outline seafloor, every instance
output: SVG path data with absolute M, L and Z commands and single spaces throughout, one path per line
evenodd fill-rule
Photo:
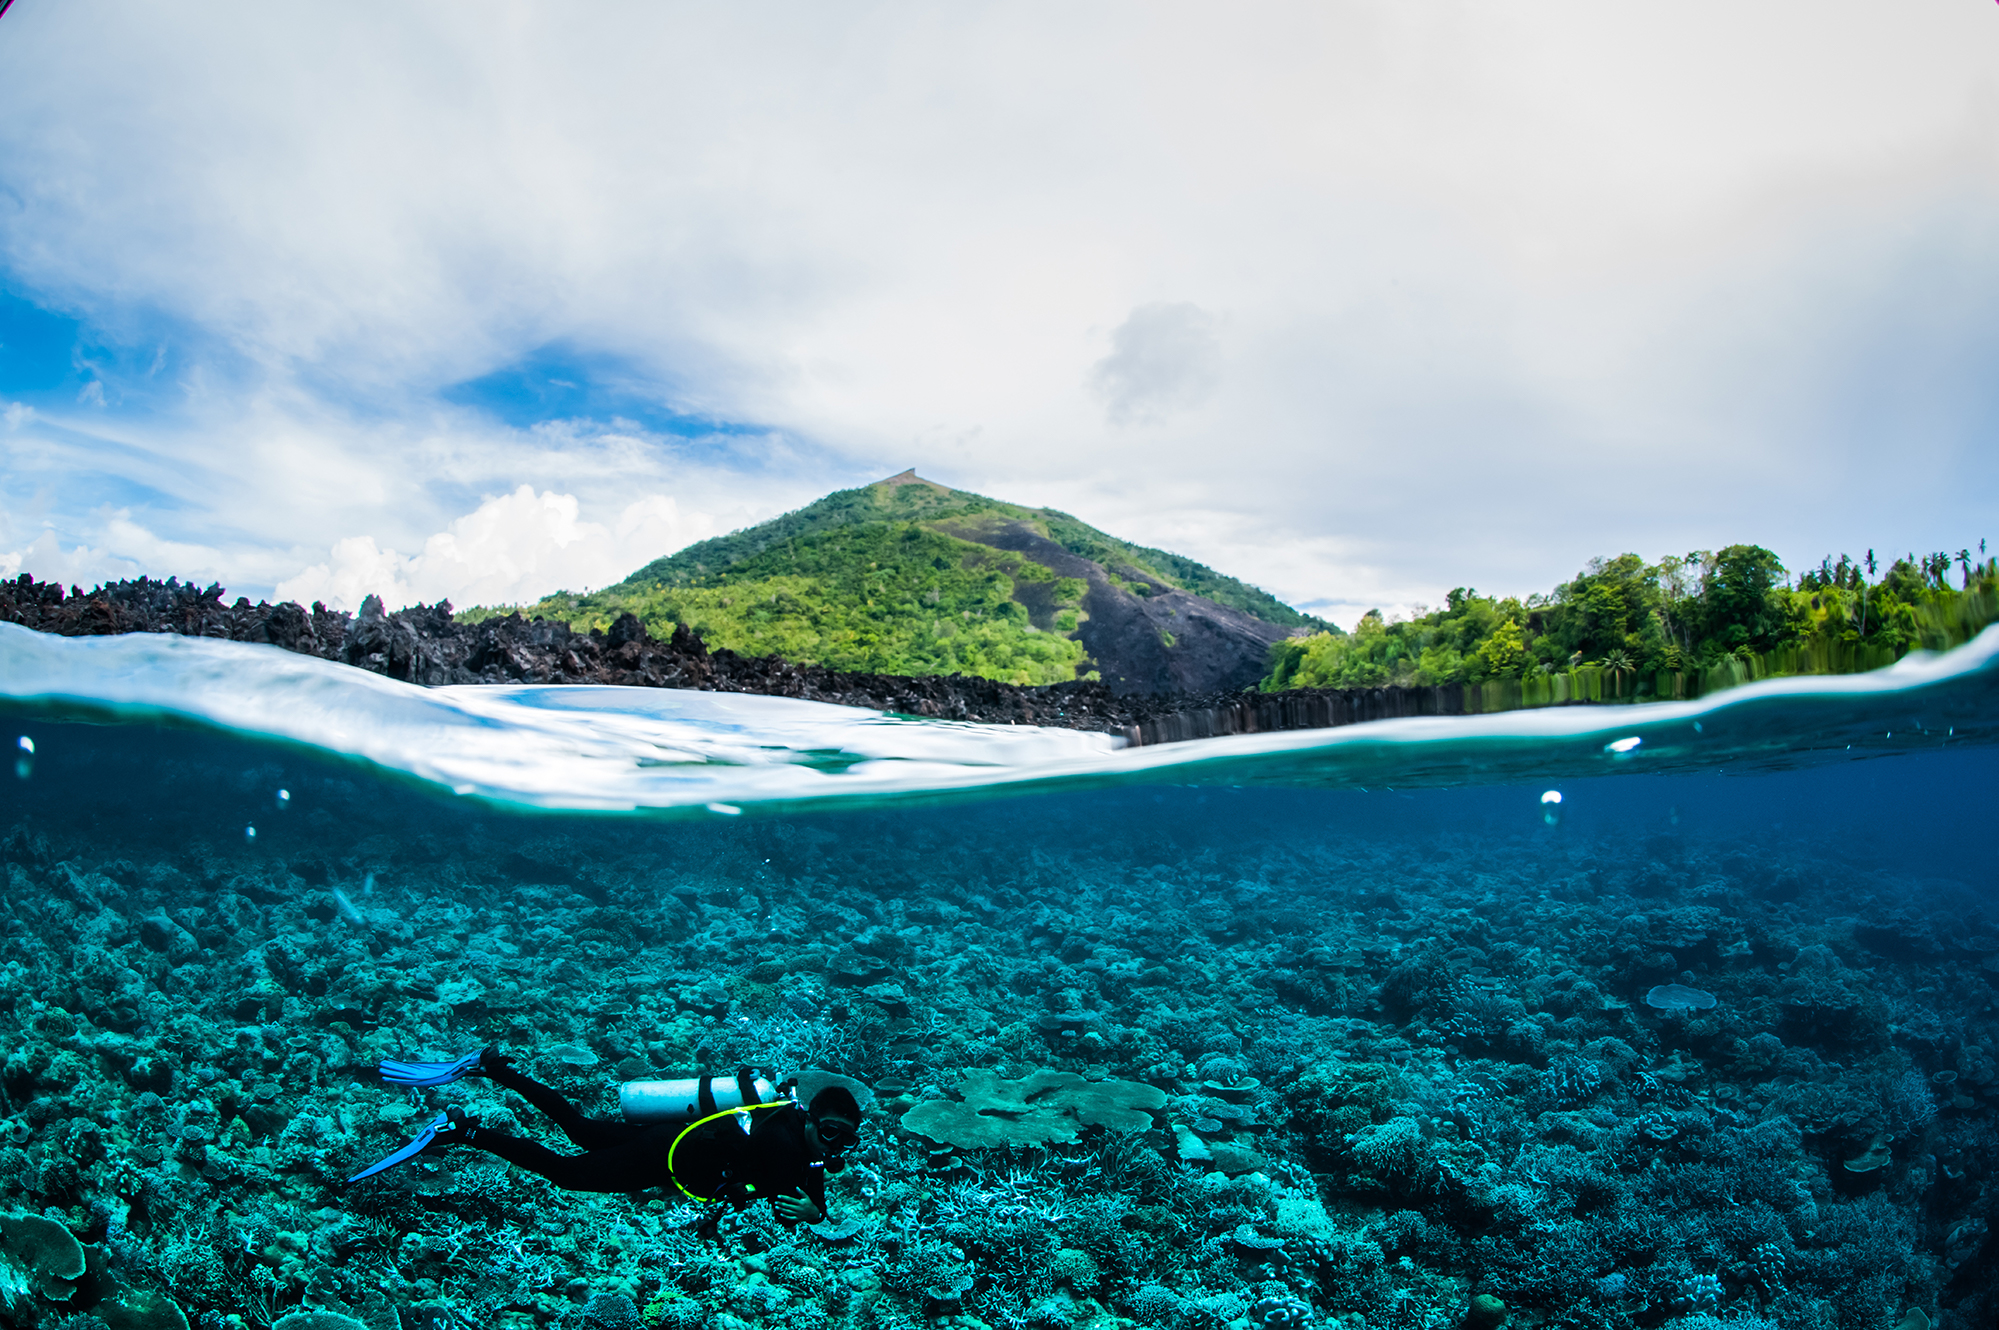
M 10 1214 L 0 1269 L 10 1323 L 76 1329 L 176 1324 L 162 1293 L 197 1327 L 261 1327 L 319 1308 L 301 1327 L 1007 1327 L 1486 1326 L 1990 1327 L 1999 1311 L 1987 1224 L 1999 1141 L 1998 954 L 1988 826 L 1993 760 L 1924 755 L 1760 778 L 1599 779 L 1572 791 L 1555 826 L 1529 789 L 1466 792 L 1114 791 L 836 815 L 655 822 L 467 810 L 403 785 L 173 735 L 123 746 L 106 730 L 91 756 L 13 787 L 0 914 L 0 1193 Z M 838 1071 L 873 1089 L 857 1163 L 834 1179 L 829 1223 L 787 1233 L 759 1208 L 704 1242 L 673 1195 L 575 1196 L 463 1149 L 342 1188 L 446 1102 L 567 1148 L 522 1102 L 473 1081 L 412 1100 L 372 1078 L 379 1058 L 456 1055 L 490 1042 L 605 1115 L 618 1079 L 691 1067 Z M 952 1147 L 905 1130 L 905 1115 L 981 1070 L 1014 1079 L 1045 1068 L 1158 1087 L 1167 1097 L 1141 1131 L 1090 1130 L 1043 1146 Z M 49 1235 L 18 1217 L 52 1219 L 90 1251 L 84 1279 L 32 1288 Z M 1711 995 L 1712 1006 L 1648 1006 L 1662 984 Z

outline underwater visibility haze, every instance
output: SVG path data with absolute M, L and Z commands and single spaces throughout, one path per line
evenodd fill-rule
M 0 624 L 0 700 L 13 764 L 0 820 L 0 1320 L 24 1326 L 352 1327 L 1162 1327 L 1990 1327 L 1999 1316 L 1991 1227 L 1999 1153 L 1999 927 L 1992 812 L 1999 783 L 1999 635 L 1870 675 L 1763 683 L 1699 702 L 1438 718 L 1130 749 L 1106 735 L 915 720 L 781 699 L 640 689 L 415 687 L 270 648 L 153 635 L 59 639 Z M 429 1154 L 347 1186 L 442 1110 L 569 1149 L 519 1098 L 478 1080 L 408 1092 L 379 1082 L 382 1059 L 448 1060 L 492 1044 L 598 1116 L 615 1116 L 621 1081 L 686 1072 L 823 1073 L 855 1088 L 866 1120 L 821 1223 L 788 1228 L 759 1203 L 704 1237 L 680 1194 L 576 1195 L 471 1149 Z

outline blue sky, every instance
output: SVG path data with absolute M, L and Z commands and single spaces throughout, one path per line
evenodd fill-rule
M 1803 568 L 1825 553 L 1956 548 L 1998 536 L 1999 152 L 1990 133 L 1999 9 L 1966 4 L 1698 3 L 1645 13 L 1564 0 L 1533 8 L 1381 3 L 1214 12 L 1176 4 L 810 7 L 510 6 L 487 12 L 257 11 L 196 4 L 99 23 L 73 6 L 16 5 L 0 26 L 0 568 L 75 581 L 148 572 L 350 605 L 371 590 L 396 599 L 510 600 L 613 580 L 662 552 L 909 466 L 958 487 L 1064 508 L 1127 538 L 1182 551 L 1337 618 L 1438 600 L 1450 586 L 1542 591 L 1600 552 L 1655 555 L 1754 539 Z

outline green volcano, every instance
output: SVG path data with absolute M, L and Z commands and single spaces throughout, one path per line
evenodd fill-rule
M 636 613 L 656 637 L 686 623 L 712 647 L 858 671 L 913 675 L 961 673 L 1030 685 L 1099 677 L 1122 692 L 1199 691 L 1250 686 L 1267 670 L 1270 645 L 1299 631 L 1327 631 L 1330 626 L 1189 558 L 1119 540 L 1062 512 L 1007 503 L 927 481 L 911 470 L 864 487 L 836 492 L 794 512 L 653 561 L 614 586 L 584 595 L 558 592 L 525 610 L 581 629 L 606 627 L 623 612 Z

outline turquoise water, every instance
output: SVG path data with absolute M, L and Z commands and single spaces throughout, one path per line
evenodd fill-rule
M 0 928 L 0 1211 L 44 1217 L 94 1252 L 81 1281 L 46 1282 L 49 1229 L 4 1229 L 0 1297 L 13 1324 L 173 1324 L 260 1326 L 312 1308 L 368 1325 L 1174 1326 L 1464 1325 L 1474 1295 L 1500 1298 L 1515 1325 L 1896 1327 L 1912 1308 L 1947 1326 L 1990 1326 L 1999 1312 L 1988 1242 L 1999 1101 L 1999 933 L 1992 812 L 1999 782 L 1999 635 L 1874 676 L 1760 685 L 1687 706 L 1576 708 L 1124 749 L 1106 736 L 927 722 L 776 699 L 613 689 L 417 689 L 270 649 L 164 637 L 52 639 L 0 624 L 0 705 L 15 767 L 0 814 L 7 892 Z M 869 1100 L 859 1164 L 834 1179 L 829 1223 L 787 1232 L 757 1206 L 701 1240 L 693 1206 L 662 1193 L 580 1197 L 461 1149 L 341 1186 L 446 1105 L 560 1144 L 524 1104 L 475 1081 L 408 1097 L 373 1079 L 381 1057 L 451 1057 L 489 1043 L 606 1116 L 619 1080 L 693 1068 L 844 1074 Z M 1002 1145 L 937 1126 L 975 1072 L 1015 1081 L 1051 1069 L 1150 1105 L 1121 1130 L 1008 1111 L 1041 1145 Z M 1662 1006 L 1671 984 L 1712 996 L 1713 1006 Z

